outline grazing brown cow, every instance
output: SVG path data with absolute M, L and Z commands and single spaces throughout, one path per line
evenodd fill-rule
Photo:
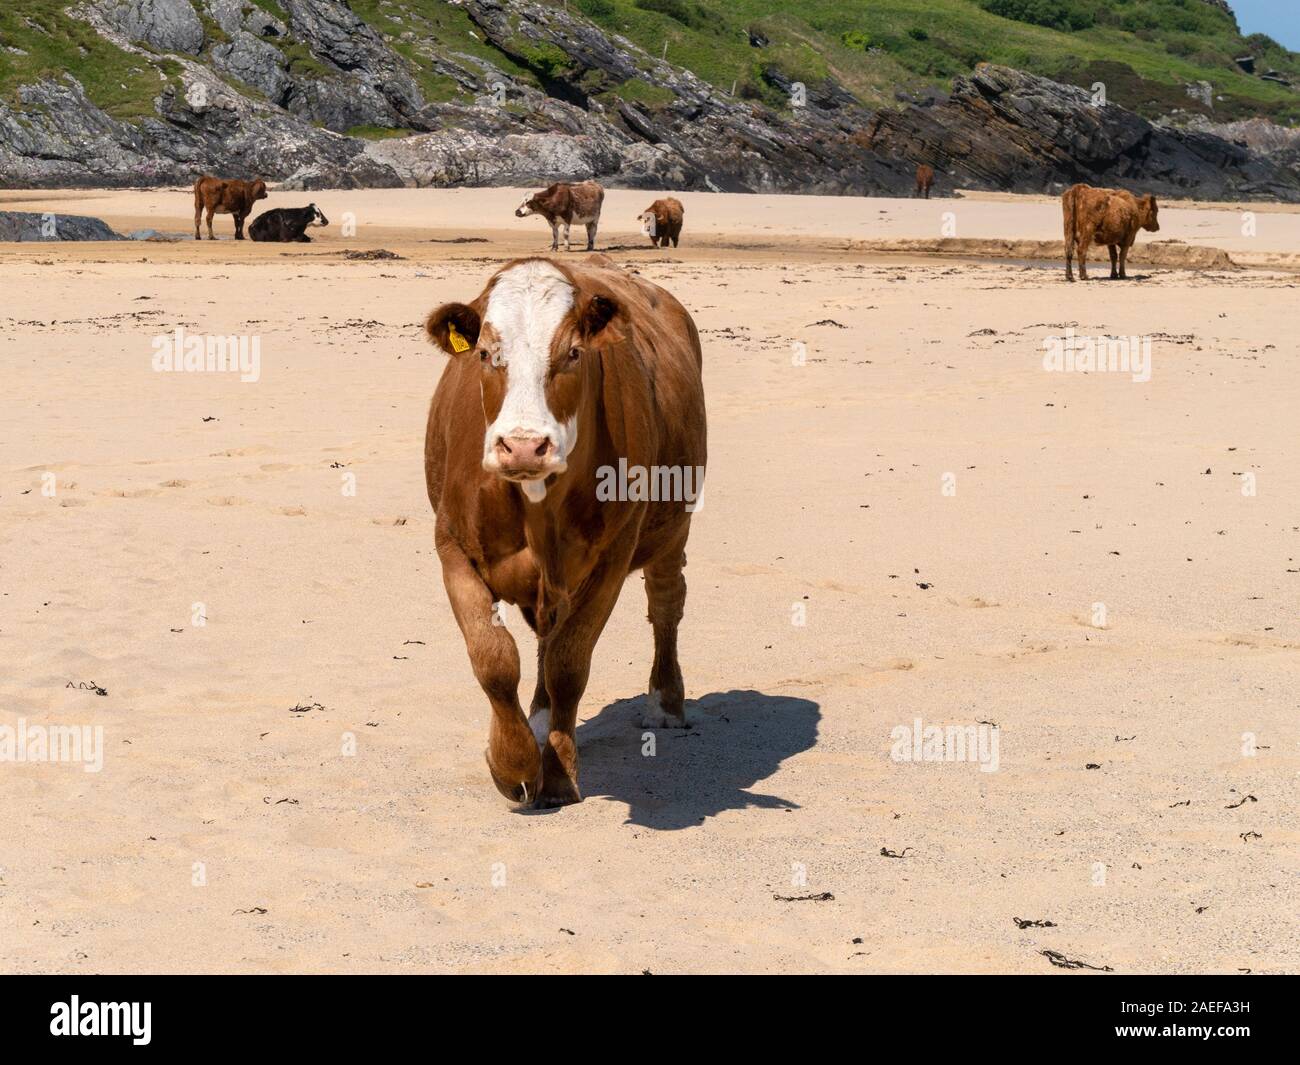
M 604 194 L 604 188 L 593 180 L 580 183 L 556 183 L 525 200 L 514 213 L 520 218 L 539 213 L 550 224 L 552 232 L 551 251 L 558 250 L 560 228 L 562 225 L 566 252 L 570 250 L 570 226 L 575 223 L 585 225 L 587 232 L 587 251 L 593 250 Z
M 217 213 L 232 214 L 235 226 L 235 239 L 244 240 L 243 226 L 256 201 L 267 197 L 266 183 L 260 178 L 250 181 L 235 179 L 220 179 L 205 175 L 197 179 L 193 187 L 195 200 L 195 240 L 200 239 L 200 219 L 205 209 L 208 239 L 215 240 L 212 228 L 213 215 Z
M 1087 280 L 1086 261 L 1089 248 L 1092 243 L 1108 245 L 1112 279 L 1126 279 L 1126 258 L 1139 229 L 1159 232 L 1158 205 L 1153 194 L 1137 197 L 1125 190 L 1097 188 L 1077 183 L 1063 193 L 1062 200 L 1067 281 L 1073 281 L 1072 261 L 1077 251 L 1080 279 Z
M 684 207 L 677 198 L 667 197 L 653 202 L 638 218 L 642 225 L 643 231 L 652 240 L 652 245 L 659 247 L 667 247 L 670 239 L 674 247 L 678 246 L 684 215 Z
M 499 269 L 471 304 L 446 303 L 429 314 L 425 330 L 451 357 L 434 394 L 427 427 L 424 467 L 445 587 L 475 674 L 492 707 L 487 763 L 496 787 L 510 800 L 544 807 L 579 802 L 576 712 L 587 682 L 593 648 L 630 573 L 642 569 L 655 643 L 644 727 L 685 727 L 684 689 L 675 646 L 686 595 L 684 551 L 706 461 L 706 428 L 699 335 L 687 310 L 669 293 L 597 254 L 574 266 L 544 257 L 516 260 Z M 501 600 L 516 605 L 538 638 L 538 680 L 527 719 L 519 703 L 520 654 L 498 611 Z
M 926 164 L 919 164 L 916 171 L 916 195 L 928 199 L 934 179 L 934 171 L 932 167 Z

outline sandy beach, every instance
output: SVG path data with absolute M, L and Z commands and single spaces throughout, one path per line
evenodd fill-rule
M 688 194 L 681 248 L 651 249 L 634 219 L 655 193 L 609 191 L 597 246 L 682 299 L 703 336 L 710 437 L 708 495 L 692 526 L 681 651 L 692 728 L 659 735 L 649 757 L 637 721 L 651 659 L 641 580 L 632 577 L 599 644 L 579 715 L 584 803 L 554 811 L 513 810 L 491 785 L 483 759 L 489 714 L 443 591 L 421 465 L 425 414 L 445 357 L 423 340 L 422 319 L 439 302 L 471 299 L 501 261 L 548 248 L 545 224 L 511 215 L 524 189 L 274 192 L 259 208 L 317 203 L 332 222 L 311 245 L 234 243 L 229 215 L 215 219 L 218 241 L 0 245 L 0 725 L 102 727 L 101 763 L 0 761 L 0 972 L 104 972 L 1299 972 L 1300 468 L 1296 461 L 1299 209 L 1258 205 L 1163 204 L 1159 234 L 1141 233 L 1128 281 L 1066 285 L 1062 262 L 1028 254 L 1061 238 L 1060 204 L 1044 196 L 914 200 Z M 0 209 L 94 215 L 115 227 L 193 236 L 189 190 L 0 192 Z M 155 371 L 155 339 L 180 330 L 258 340 L 257 377 Z M 1045 369 L 1045 344 L 1066 333 L 1143 341 L 1148 373 Z M 898 735 L 936 725 L 997 729 L 997 764 L 898 757 Z M 509 614 L 532 691 L 532 636 Z M 1185 248 L 1218 249 L 1231 260 L 1198 259 Z M 397 259 L 347 259 L 382 248 Z

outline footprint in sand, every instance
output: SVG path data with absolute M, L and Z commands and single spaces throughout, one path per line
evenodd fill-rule
M 774 567 L 759 564 L 742 563 L 720 567 L 723 572 L 733 576 L 757 576 L 778 574 L 782 572 Z
M 233 496 L 215 496 L 207 498 L 206 502 L 215 506 L 231 506 L 248 505 L 250 501 L 241 497 Z
M 909 658 L 901 657 L 897 657 L 886 660 L 877 671 L 910 671 L 916 668 L 915 662 Z
M 193 482 L 183 479 L 172 479 L 160 483 L 160 487 L 167 488 L 182 488 L 187 487 Z
M 1012 659 L 1017 659 L 1032 655 L 1051 653 L 1061 649 L 1059 645 L 1045 642 L 1023 645 L 1016 648 L 995 652 L 994 656 Z
M 1251 634 L 1231 633 L 1223 633 L 1204 637 L 1203 641 L 1223 646 L 1253 649 L 1284 650 L 1291 650 L 1300 649 L 1300 644 L 1271 637 L 1262 637 Z
M 287 507 L 282 507 L 278 509 L 278 513 L 285 516 L 306 516 L 307 512 L 302 506 L 291 506 Z
M 140 488 L 138 489 L 112 489 L 94 493 L 98 496 L 106 496 L 118 498 L 144 498 L 162 494 L 155 488 Z
M 383 526 L 402 526 L 407 524 L 408 518 L 404 516 L 396 517 L 371 518 L 372 524 Z
M 258 454 L 264 454 L 273 450 L 272 448 L 261 445 L 256 445 L 248 447 L 228 449 L 213 453 L 208 457 L 239 457 Z
M 80 507 L 86 505 L 88 501 L 81 499 L 62 499 L 59 505 L 62 507 Z

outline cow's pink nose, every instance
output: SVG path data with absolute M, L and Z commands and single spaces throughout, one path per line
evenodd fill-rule
M 502 470 L 508 472 L 532 472 L 540 470 L 546 463 L 547 457 L 553 450 L 553 443 L 548 436 L 532 434 L 513 434 L 508 437 L 499 437 L 496 442 L 495 449 L 497 460 Z

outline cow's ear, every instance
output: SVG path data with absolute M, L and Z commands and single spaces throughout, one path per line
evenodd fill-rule
M 595 337 L 605 328 L 618 312 L 619 307 L 616 301 L 603 295 L 593 295 L 583 309 L 580 321 L 583 334 L 588 339 Z
M 446 303 L 432 311 L 426 320 L 425 329 L 428 337 L 444 351 L 454 356 L 469 350 L 477 343 L 481 324 L 479 314 L 473 307 L 460 303 Z

